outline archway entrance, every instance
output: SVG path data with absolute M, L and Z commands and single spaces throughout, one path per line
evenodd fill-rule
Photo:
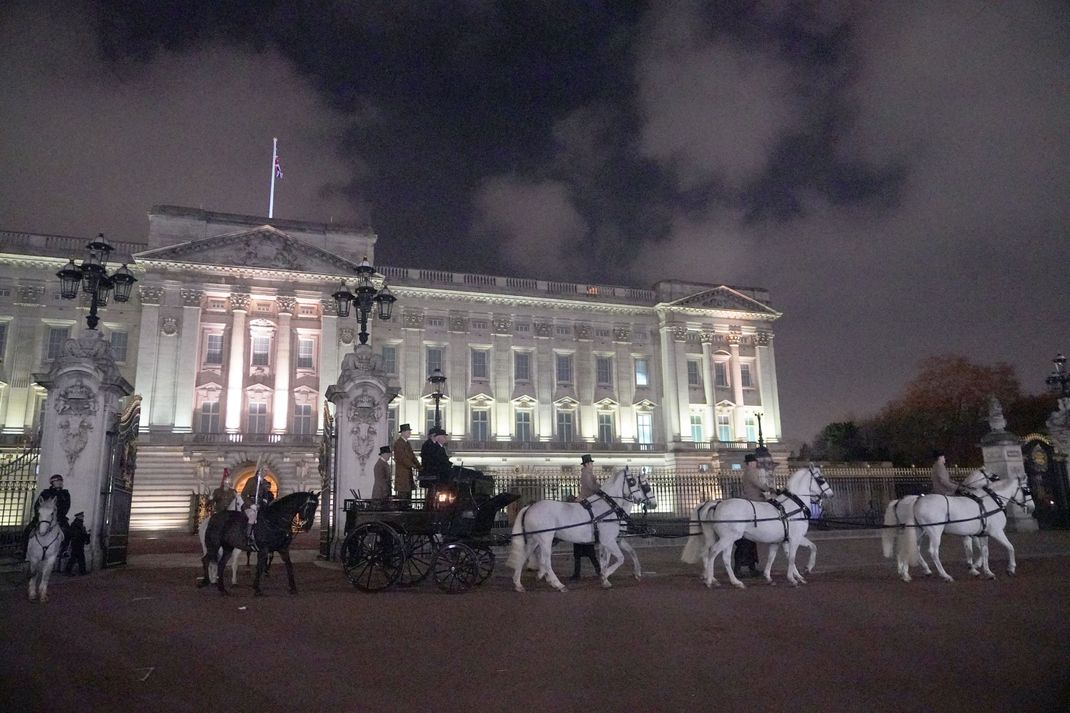
M 243 493 L 246 486 L 254 478 L 256 469 L 255 464 L 248 464 L 237 469 L 237 473 L 234 477 L 234 485 L 235 489 L 239 494 Z M 273 499 L 277 498 L 279 491 L 279 486 L 278 481 L 275 475 L 265 468 L 262 472 L 262 487 L 266 487 L 271 493 Z

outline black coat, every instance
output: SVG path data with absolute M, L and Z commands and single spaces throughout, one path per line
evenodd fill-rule
M 52 493 L 56 500 L 57 522 L 64 528 L 69 527 L 68 515 L 71 505 L 71 497 L 69 491 L 64 488 L 56 490 L 50 487 L 42 491 L 37 500 L 46 493 Z M 35 521 L 36 519 L 36 511 L 35 513 Z
M 422 464 L 421 479 L 437 478 L 437 482 L 444 483 L 449 481 L 452 465 L 444 447 L 429 439 L 421 446 L 421 460 Z

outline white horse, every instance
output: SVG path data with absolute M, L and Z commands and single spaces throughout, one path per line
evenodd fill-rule
M 64 535 L 58 521 L 55 497 L 47 498 L 41 497 L 36 504 L 38 522 L 29 539 L 27 546 L 27 558 L 29 562 L 28 595 L 30 602 L 39 599 L 43 603 L 48 601 L 47 589 L 49 580 L 64 543 Z
M 933 564 L 943 579 L 950 582 L 954 579 L 946 572 L 939 558 L 939 547 L 944 532 L 965 537 L 980 537 L 981 567 L 985 577 L 991 579 L 995 577 L 989 567 L 987 538 L 991 537 L 1001 543 L 1008 552 L 1008 574 L 1013 575 L 1016 569 L 1015 550 L 1005 533 L 1007 520 L 1005 509 L 1011 501 L 1030 513 L 1034 508 L 1032 494 L 1026 484 L 1016 478 L 994 479 L 992 484 L 984 489 L 979 502 L 967 496 L 929 496 L 918 498 L 914 504 L 913 513 L 916 527 L 906 528 L 909 558 L 913 559 L 920 555 L 917 530 L 921 529 L 929 540 L 928 547 Z
M 833 495 L 818 466 L 812 465 L 797 471 L 789 477 L 786 489 L 774 498 L 780 507 L 768 502 L 757 502 L 739 498 L 723 499 L 713 508 L 706 502 L 696 508 L 693 520 L 700 523 L 705 546 L 697 545 L 703 556 L 705 582 L 708 588 L 719 584 L 714 575 L 715 560 L 720 555 L 732 585 L 741 588 L 746 587 L 735 575 L 731 562 L 731 556 L 736 541 L 744 536 L 752 542 L 770 544 L 770 560 L 775 555 L 776 547 L 783 543 L 787 543 L 787 579 L 793 586 L 806 583 L 795 564 L 795 556 L 808 529 L 810 520 L 808 505 Z M 693 556 L 695 545 L 690 548 L 685 547 L 684 557 Z M 767 562 L 767 571 L 772 565 Z
M 551 569 L 551 547 L 554 538 L 573 543 L 591 543 L 597 540 L 608 554 L 606 564 L 602 566 L 602 588 L 612 587 L 609 578 L 624 561 L 624 556 L 618 543 L 622 515 L 626 517 L 633 504 L 645 504 L 655 508 L 658 502 L 644 473 L 632 474 L 626 468 L 619 471 L 595 494 L 583 499 L 590 507 L 589 511 L 581 502 L 539 501 L 522 509 L 514 522 L 510 555 L 507 562 L 514 571 L 513 582 L 515 591 L 525 592 L 521 579 L 526 564 L 533 553 L 538 553 L 539 573 L 556 590 L 563 591 L 567 589 Z
M 908 570 L 912 566 L 920 566 L 926 577 L 931 576 L 932 572 L 920 550 L 916 547 L 913 555 L 906 534 L 907 529 L 916 529 L 913 509 L 919 495 L 908 495 L 903 498 L 891 501 L 886 508 L 882 536 L 882 549 L 885 558 L 891 558 L 894 551 L 897 562 L 897 572 L 904 582 L 912 581 Z M 969 489 L 977 496 L 983 495 L 982 489 L 994 481 L 994 477 L 982 467 L 971 472 L 962 482 L 962 487 Z M 977 577 L 980 573 L 981 560 L 980 553 L 975 560 L 973 552 L 974 537 L 968 535 L 962 539 L 969 574 Z
M 205 535 L 208 525 L 209 518 L 205 518 L 198 526 L 198 535 L 200 543 L 202 547 L 202 556 L 207 554 L 207 548 L 205 542 Z M 234 556 L 230 559 L 232 574 L 232 586 L 237 585 L 238 579 L 239 558 Z M 230 505 L 226 510 L 240 511 L 243 504 L 243 500 L 239 494 L 235 493 Z M 210 562 L 208 568 L 209 582 L 215 584 L 218 576 L 217 562 Z M 221 556 L 222 552 L 222 547 L 217 555 Z
M 694 564 L 702 560 L 705 543 L 703 532 L 696 518 L 693 522 L 681 559 L 685 563 Z M 809 549 L 809 557 L 805 570 L 807 574 L 811 573 L 816 566 L 817 548 L 815 543 L 804 536 L 799 540 L 799 546 Z M 771 585 L 775 584 L 770 573 L 777 554 L 778 543 L 770 543 L 763 574 L 764 580 Z M 720 504 L 721 500 L 708 501 L 701 506 L 702 510 L 699 517 L 712 519 L 712 511 Z M 789 541 L 785 541 L 780 544 L 786 555 L 789 549 Z

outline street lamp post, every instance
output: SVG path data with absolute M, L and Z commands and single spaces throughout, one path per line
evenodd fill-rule
M 107 274 L 107 260 L 114 248 L 105 240 L 103 234 L 98 234 L 97 238 L 86 246 L 88 254 L 80 266 L 75 264 L 73 259 L 62 269 L 56 273 L 61 282 L 61 296 L 65 299 L 73 299 L 77 297 L 79 288 L 91 296 L 90 311 L 86 318 L 87 327 L 91 330 L 95 330 L 99 321 L 97 314 L 98 308 L 106 306 L 112 293 L 116 302 L 125 304 L 129 299 L 133 283 L 137 282 L 125 263 L 111 274 Z
M 367 329 L 367 324 L 373 308 L 377 308 L 377 313 L 380 320 L 390 320 L 393 304 L 397 298 L 391 293 L 384 280 L 379 280 L 380 286 L 376 287 L 375 270 L 366 257 L 356 269 L 357 277 L 352 293 L 343 280 L 339 290 L 332 295 L 336 301 L 339 317 L 349 317 L 351 303 L 357 308 L 354 316 L 360 321 L 359 343 L 363 345 L 367 344 L 369 335 Z
M 435 404 L 434 425 L 437 429 L 441 427 L 440 408 L 440 402 L 444 395 L 443 388 L 447 380 L 445 376 L 439 368 L 435 368 L 432 372 L 427 381 L 432 384 L 433 389 L 430 395 Z
M 1046 382 L 1053 391 L 1059 394 L 1060 398 L 1065 398 L 1070 397 L 1070 375 L 1066 370 L 1066 357 L 1060 353 L 1052 360 L 1055 366 L 1051 374 L 1046 378 Z

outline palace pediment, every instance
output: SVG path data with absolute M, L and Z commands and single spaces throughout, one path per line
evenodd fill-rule
M 767 315 L 771 317 L 779 317 L 780 313 L 761 302 L 745 295 L 724 285 L 708 290 L 668 303 L 667 307 L 707 310 L 725 310 L 740 311 Z
M 309 274 L 350 276 L 357 266 L 353 263 L 314 246 L 304 243 L 269 225 L 265 225 L 253 230 L 201 239 L 134 254 L 135 262 L 147 264 L 187 264 L 250 270 L 284 271 Z

